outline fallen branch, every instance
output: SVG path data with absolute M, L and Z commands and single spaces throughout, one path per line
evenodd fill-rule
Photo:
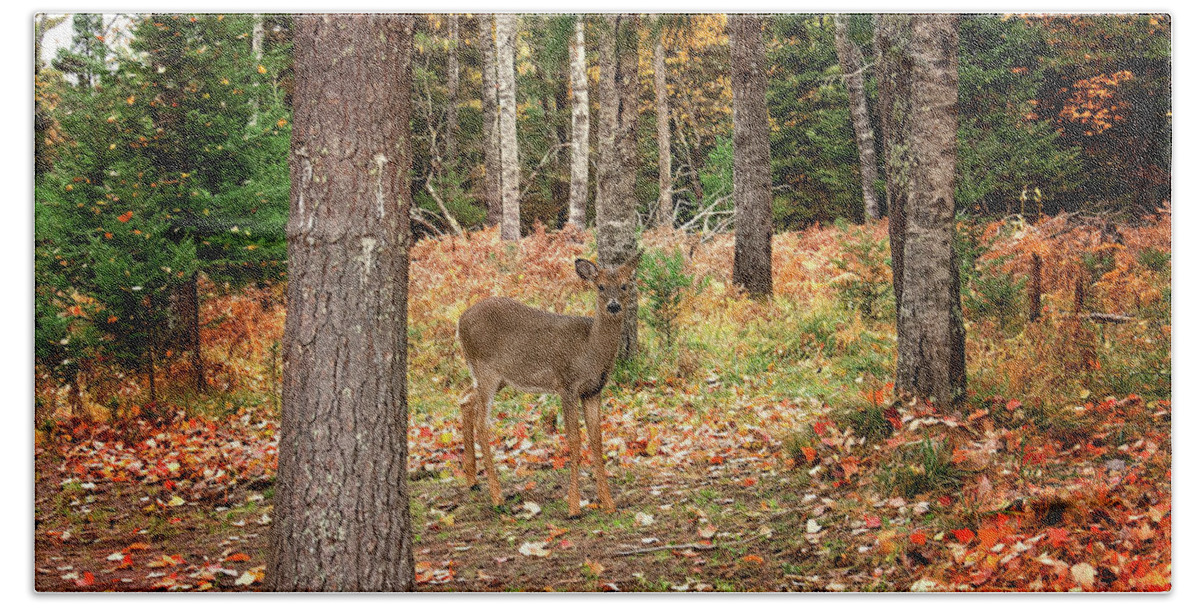
M 1134 317 L 1116 314 L 1100 313 L 1094 312 L 1087 315 L 1089 320 L 1111 323 L 1123 323 L 1138 320 Z
M 426 180 L 425 185 L 426 190 L 432 197 L 444 216 L 450 226 L 459 237 L 464 236 L 464 232 L 456 219 L 450 212 L 442 199 L 433 187 L 432 182 L 433 173 L 430 173 Z

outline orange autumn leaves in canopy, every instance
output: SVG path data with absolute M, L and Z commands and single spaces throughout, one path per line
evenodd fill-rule
M 1112 127 L 1115 122 L 1124 120 L 1123 112 L 1128 109 L 1129 103 L 1116 97 L 1116 91 L 1121 83 L 1135 78 L 1130 70 L 1122 70 L 1111 74 L 1102 74 L 1078 80 L 1073 85 L 1074 93 L 1061 110 L 1059 116 L 1066 121 L 1079 123 L 1087 127 L 1086 135 L 1097 135 Z

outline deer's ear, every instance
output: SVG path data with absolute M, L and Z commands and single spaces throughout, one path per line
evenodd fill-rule
M 586 281 L 595 281 L 599 273 L 598 267 L 591 261 L 583 259 L 575 259 L 575 268 L 578 275 L 579 276 Z

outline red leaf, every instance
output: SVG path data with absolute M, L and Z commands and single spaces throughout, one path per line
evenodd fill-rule
M 1057 548 L 1062 546 L 1068 540 L 1068 533 L 1066 529 L 1062 528 L 1049 528 L 1047 531 L 1048 537 L 1052 545 Z
M 926 535 L 922 532 L 914 532 L 909 536 L 910 541 L 915 544 L 921 546 L 925 545 L 927 541 Z
M 881 526 L 882 522 L 881 518 L 876 515 L 868 515 L 863 518 L 865 523 L 868 528 L 877 528 Z
M 967 543 L 975 538 L 975 533 L 969 529 L 964 528 L 962 529 L 953 530 L 952 532 L 960 543 Z
M 82 577 L 74 581 L 74 584 L 81 587 L 86 586 L 90 586 L 95 582 L 95 578 L 92 572 L 86 570 L 82 575 Z

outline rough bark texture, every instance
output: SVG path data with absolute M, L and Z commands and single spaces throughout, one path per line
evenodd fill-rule
M 502 202 L 501 235 L 502 240 L 520 240 L 520 221 L 519 186 L 520 170 L 518 156 L 516 119 L 515 46 L 516 40 L 516 14 L 497 14 L 496 20 L 497 94 L 499 121 L 500 160 L 501 164 L 501 198 Z
M 883 141 L 885 186 L 889 223 L 889 237 L 891 249 L 894 291 L 898 310 L 903 294 L 902 278 L 905 270 L 904 237 L 907 220 L 905 205 L 908 197 L 909 177 L 907 156 L 909 149 L 906 143 L 911 141 L 909 114 L 912 64 L 908 53 L 911 15 L 897 14 L 881 14 L 876 17 L 875 43 L 876 51 L 876 70 L 879 93 L 879 109 Z
M 407 482 L 406 331 L 411 157 L 410 118 L 412 16 L 403 15 L 302 15 L 295 19 L 295 107 L 290 165 L 292 180 L 290 215 L 287 228 L 289 264 L 288 307 L 284 339 L 283 399 L 278 470 L 267 585 L 278 591 L 405 591 L 413 589 L 412 537 Z
M 901 47 L 893 45 L 888 51 L 905 57 L 902 61 L 887 64 L 910 70 L 906 78 L 908 85 L 907 115 L 892 114 L 892 119 L 907 123 L 900 128 L 908 137 L 893 142 L 895 158 L 889 158 L 889 171 L 894 167 L 907 178 L 904 212 L 902 291 L 897 314 L 898 353 L 895 385 L 898 393 L 928 400 L 942 407 L 952 407 L 965 396 L 964 332 L 962 323 L 958 263 L 953 247 L 955 168 L 956 164 L 958 19 L 956 15 L 909 15 L 900 32 Z
M 671 176 L 672 166 L 666 66 L 664 44 L 661 35 L 656 40 L 654 51 L 654 82 L 656 117 L 656 129 L 658 153 L 659 191 L 657 210 L 657 225 L 669 228 L 673 227 L 674 208 Z
M 448 17 L 448 33 L 450 41 L 447 60 L 446 158 L 446 164 L 453 168 L 457 168 L 458 150 L 458 114 L 459 92 L 459 60 L 458 56 L 460 35 L 459 30 L 459 16 L 451 13 Z
M 585 17 L 579 15 L 575 24 L 574 38 L 570 47 L 570 76 L 572 100 L 571 163 L 571 173 L 568 222 L 581 229 L 585 228 L 588 191 L 590 112 L 589 105 L 585 34 Z
M 500 223 L 502 215 L 501 184 L 501 173 L 497 108 L 495 43 L 493 37 L 494 15 L 478 15 L 479 43 L 482 57 L 481 98 L 483 137 L 481 144 L 484 148 L 484 194 L 487 211 L 487 224 L 493 226 Z
M 875 183 L 877 179 L 877 165 L 874 134 L 870 124 L 870 119 L 864 87 L 862 54 L 857 44 L 850 40 L 847 34 L 846 16 L 838 13 L 834 16 L 835 28 L 835 43 L 839 63 L 848 92 L 852 122 L 860 155 L 860 173 L 862 185 L 865 218 L 880 219 L 880 213 L 875 190 Z
M 636 170 L 636 133 L 638 100 L 637 57 L 637 15 L 606 15 L 602 24 L 598 60 L 600 75 L 598 86 L 599 128 L 598 146 L 599 154 L 596 205 L 597 248 L 599 263 L 606 268 L 614 268 L 633 258 L 637 250 L 637 227 L 636 200 L 634 191 Z M 628 360 L 637 354 L 637 306 L 635 297 L 632 311 L 626 314 L 618 358 Z
M 752 15 L 730 15 L 728 25 L 731 54 L 734 134 L 735 249 L 732 281 L 757 297 L 769 297 L 773 292 L 771 253 L 772 222 L 769 134 L 770 125 L 766 103 L 766 60 L 761 17 Z

